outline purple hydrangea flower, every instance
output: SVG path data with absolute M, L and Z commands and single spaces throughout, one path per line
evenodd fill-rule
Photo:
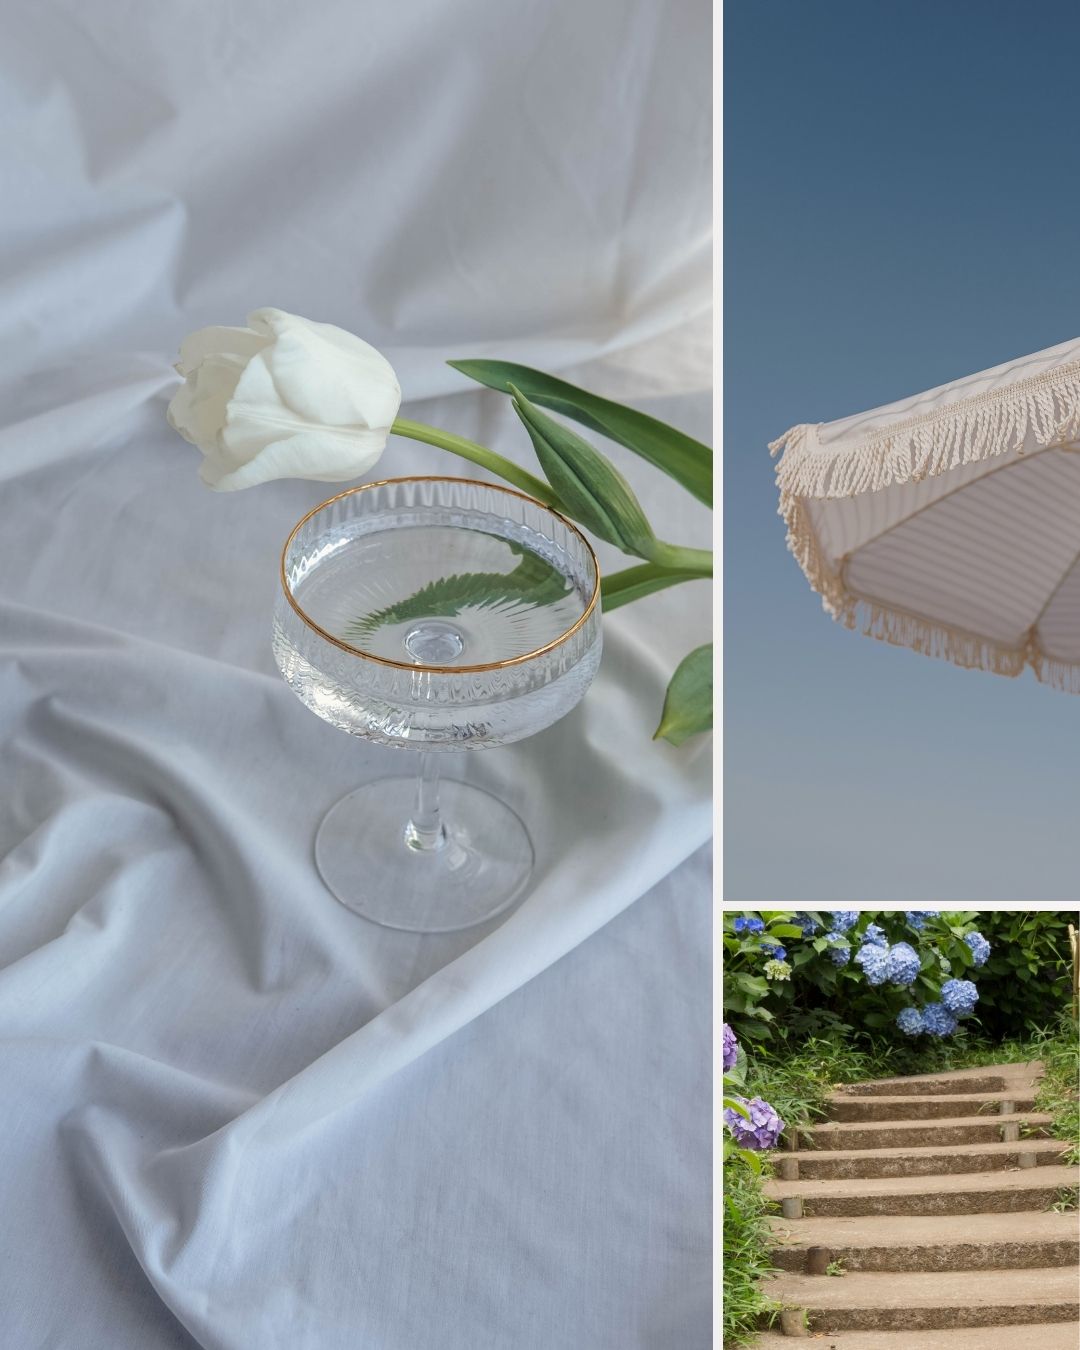
M 734 1033 L 728 1024 L 724 1023 L 722 1027 L 722 1063 L 723 1071 L 726 1072 L 736 1064 L 738 1051 L 738 1043 Z
M 905 918 L 909 925 L 918 931 L 922 931 L 926 919 L 937 916 L 941 911 L 936 910 L 923 910 L 919 911 L 905 911 Z
M 942 987 L 942 1001 L 948 1011 L 954 1015 L 961 1016 L 973 1012 L 978 996 L 976 985 L 970 981 L 958 979 L 950 979 Z
M 965 935 L 964 941 L 971 951 L 974 959 L 975 967 L 981 967 L 986 963 L 991 951 L 991 945 L 977 930 Z
M 857 965 L 861 966 L 869 984 L 875 986 L 883 984 L 888 977 L 889 967 L 889 948 L 884 948 L 868 943 L 861 947 L 854 958 Z
M 918 954 L 909 944 L 902 942 L 896 944 L 888 950 L 887 963 L 887 977 L 892 983 L 902 986 L 910 986 L 919 974 L 920 962 Z
M 837 932 L 845 932 L 855 925 L 858 920 L 858 911 L 831 911 L 832 931 Z
M 733 926 L 735 932 L 759 933 L 764 931 L 765 926 L 762 920 L 758 918 L 737 917 L 734 921 Z
M 887 947 L 888 943 L 886 935 L 883 929 L 875 924 L 869 924 L 863 933 L 861 939 L 862 943 L 868 943 L 880 947 Z
M 923 1011 L 923 1029 L 926 1033 L 938 1038 L 943 1038 L 953 1034 L 958 1025 L 956 1017 L 940 1002 L 927 1004 Z
M 777 960 L 783 960 L 786 956 L 786 950 L 782 945 L 776 944 L 763 944 L 761 950 L 764 954 Z
M 898 1014 L 895 1022 L 901 1031 L 910 1036 L 919 1035 L 924 1029 L 924 1021 L 921 1011 L 913 1006 L 902 1009 Z
M 724 1110 L 723 1117 L 737 1144 L 741 1147 L 758 1151 L 774 1148 L 778 1142 L 785 1125 L 772 1106 L 759 1098 L 749 1099 L 737 1098 L 750 1112 L 749 1121 L 730 1107 Z

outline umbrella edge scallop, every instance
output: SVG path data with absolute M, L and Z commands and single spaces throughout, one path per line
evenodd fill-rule
M 834 620 L 873 637 L 966 667 L 1016 677 L 1028 666 L 1042 683 L 1080 694 L 1080 338 L 850 418 L 818 425 L 798 424 L 769 445 L 778 462 L 775 472 L 789 550 Z

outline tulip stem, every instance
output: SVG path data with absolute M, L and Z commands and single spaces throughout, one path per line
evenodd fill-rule
M 559 499 L 548 484 L 512 462 L 484 446 L 438 428 L 398 417 L 392 425 L 390 432 L 447 450 L 483 467 L 519 488 L 530 496 L 549 506 L 560 507 Z
M 649 560 L 665 569 L 688 572 L 698 576 L 711 576 L 713 572 L 713 554 L 711 550 L 683 547 L 656 540 L 649 553 Z

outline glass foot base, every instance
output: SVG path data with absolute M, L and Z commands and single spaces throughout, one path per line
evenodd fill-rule
M 533 870 L 534 852 L 526 827 L 512 809 L 482 789 L 445 779 L 439 789 L 445 827 L 436 847 L 423 847 L 408 825 L 416 804 L 416 778 L 379 779 L 348 794 L 327 811 L 316 836 L 315 857 L 319 873 L 332 894 L 349 910 L 382 926 L 412 932 L 448 932 L 476 925 L 501 913 L 522 896 Z

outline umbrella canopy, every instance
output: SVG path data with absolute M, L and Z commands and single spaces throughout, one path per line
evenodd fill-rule
M 968 667 L 1015 677 L 1028 665 L 1040 681 L 1080 693 L 1080 343 L 1077 339 L 880 408 L 826 424 L 794 426 L 769 447 L 783 452 L 776 473 L 789 547 L 831 616 L 872 636 Z

